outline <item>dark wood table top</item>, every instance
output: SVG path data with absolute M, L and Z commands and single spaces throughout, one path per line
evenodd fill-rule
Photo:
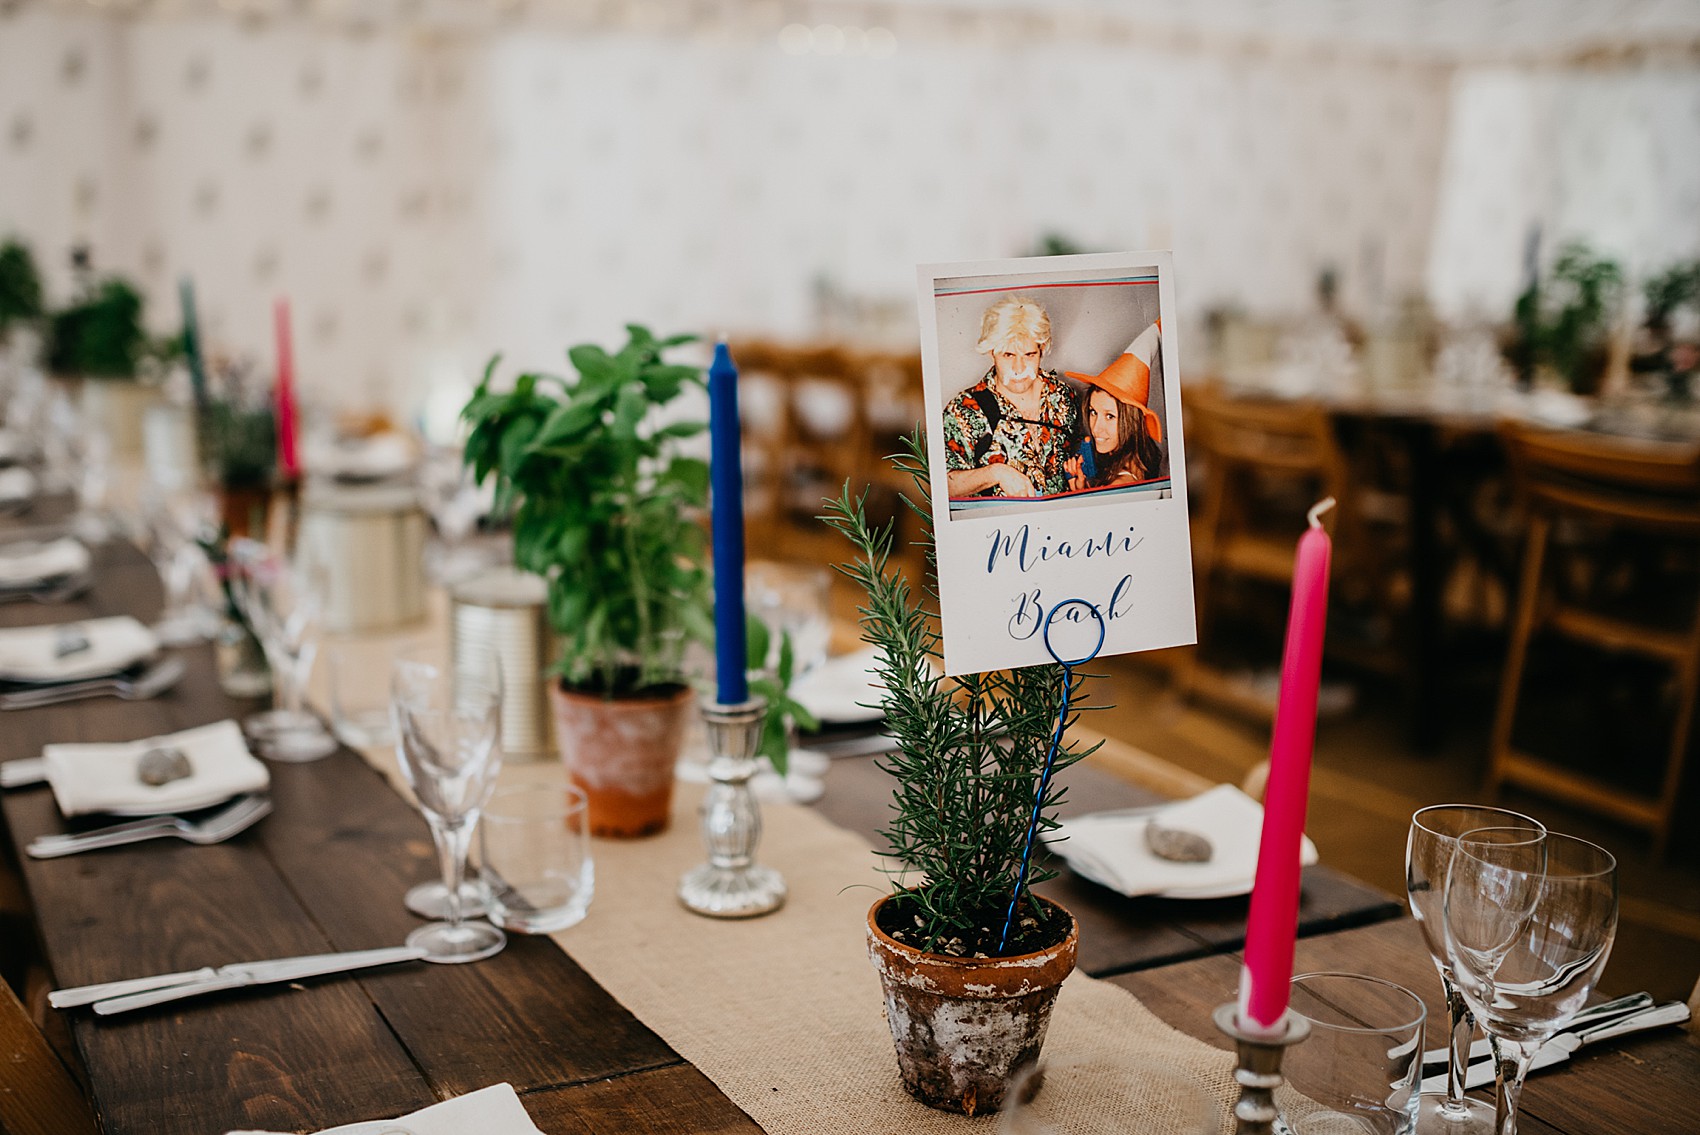
M 514 935 L 503 954 L 473 966 L 406 965 L 289 988 L 261 989 L 107 1019 L 77 1010 L 71 1024 L 103 1130 L 114 1133 L 218 1132 L 233 1128 L 309 1130 L 358 1119 L 390 1117 L 503 1080 L 513 1083 L 541 1128 L 549 1132 L 754 1132 L 753 1122 L 547 939 Z M 19 861 L 54 977 L 63 986 L 249 959 L 395 945 L 418 924 L 399 901 L 408 886 L 431 875 L 433 855 L 424 822 L 358 754 L 346 749 L 311 766 L 270 765 L 275 811 L 264 823 L 223 844 L 204 848 L 166 839 L 86 856 Z M 166 732 L 241 714 L 251 706 L 229 700 L 217 686 L 210 646 L 184 651 L 189 675 L 173 693 L 144 703 L 96 700 L 6 715 L 0 759 L 32 755 L 48 740 L 118 740 Z M 0 626 L 129 612 L 145 618 L 159 608 L 158 580 L 147 561 L 127 545 L 110 545 L 97 552 L 98 585 L 80 601 L 54 608 L 0 607 Z M 46 787 L 11 790 L 0 801 L 12 850 L 43 834 L 91 825 L 63 820 Z
M 754 1132 L 755 1123 L 547 939 L 513 935 L 505 953 L 477 965 L 438 967 L 421 963 L 187 1002 L 111 1019 L 75 1011 L 70 1020 L 102 1127 L 107 1133 L 203 1133 L 246 1127 L 296 1131 L 395 1115 L 502 1080 L 513 1083 L 540 1128 L 548 1132 Z M 432 850 L 423 821 L 358 754 L 345 750 L 315 765 L 271 765 L 276 812 L 263 823 L 222 845 L 198 848 L 169 839 L 60 860 L 20 859 L 47 957 L 60 986 L 258 958 L 397 944 L 417 923 L 399 901 L 408 885 L 432 875 Z M 1124 975 L 1158 1012 L 1194 1032 L 1208 1020 L 1184 989 L 1205 980 L 1213 1007 L 1238 963 L 1221 952 L 1239 942 L 1245 902 L 1187 903 L 1123 899 L 1061 878 L 1052 891 L 1082 915 L 1085 967 L 1105 973 L 1208 953 L 1212 958 Z M 118 740 L 175 730 L 245 712 L 218 689 L 210 647 L 185 650 L 189 676 L 172 694 L 139 704 L 104 699 L 5 715 L 0 760 L 35 755 L 48 740 Z M 118 543 L 99 549 L 97 588 L 77 602 L 58 607 L 0 606 L 0 626 L 121 613 L 150 618 L 159 608 L 158 578 L 135 549 Z M 824 812 L 850 827 L 871 832 L 889 795 L 872 760 L 841 760 L 832 769 Z M 1327 872 L 1307 878 L 1307 924 L 1316 931 L 1385 913 L 1387 897 Z M 7 845 L 13 853 L 37 834 L 86 825 L 62 819 L 47 788 L 31 787 L 0 795 Z M 1076 808 L 1140 803 L 1146 795 L 1084 766 L 1071 772 Z M 1357 934 L 1352 931 L 1307 939 L 1300 952 Z
M 1526 1135 L 1650 1135 L 1657 1133 L 1700 1132 L 1700 1034 L 1673 1026 L 1589 1046 L 1558 1067 L 1530 1075 L 1522 1098 L 1519 1131 Z M 1338 971 L 1367 974 L 1394 981 L 1422 997 L 1428 1009 L 1427 1048 L 1444 1044 L 1446 1014 L 1439 977 L 1413 920 L 1403 918 L 1299 941 L 1295 959 L 1295 972 Z M 1173 966 L 1116 976 L 1110 980 L 1134 993 L 1147 1007 L 1180 1030 L 1226 1050 L 1232 1046 L 1209 1020 L 1214 1007 L 1236 999 L 1241 958 L 1233 954 L 1221 954 Z M 1491 1090 L 1475 1093 L 1491 1101 Z

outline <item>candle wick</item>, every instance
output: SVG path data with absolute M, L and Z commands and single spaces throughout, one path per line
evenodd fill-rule
M 1335 498 L 1330 496 L 1315 504 L 1308 512 L 1308 523 L 1310 528 L 1318 528 L 1322 525 L 1320 518 L 1322 514 L 1334 508 L 1337 503 Z

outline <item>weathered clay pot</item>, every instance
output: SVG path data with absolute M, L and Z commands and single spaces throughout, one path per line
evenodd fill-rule
M 694 692 L 686 686 L 665 697 L 612 699 L 565 690 L 557 683 L 549 683 L 550 697 L 556 724 L 556 742 L 572 782 L 586 793 L 591 834 L 604 837 L 636 837 L 658 833 L 667 827 L 676 765 L 694 701 Z
M 1051 902 L 1045 905 L 1069 918 L 1070 931 L 1062 943 L 1032 954 L 992 959 L 960 958 L 924 952 L 897 942 L 878 927 L 877 918 L 889 895 L 873 905 L 868 914 L 869 955 L 881 979 L 901 1076 L 908 1091 L 928 1106 L 972 1116 L 997 1111 L 1013 1074 L 1038 1058 L 1059 986 L 1075 967 L 1079 926 L 1066 910 Z

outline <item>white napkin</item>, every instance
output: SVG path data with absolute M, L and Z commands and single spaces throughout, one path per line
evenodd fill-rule
M 249 753 L 242 731 L 234 721 L 226 720 L 168 735 L 123 743 L 65 743 L 45 745 L 42 753 L 47 777 L 63 816 L 102 812 L 143 815 L 179 812 L 212 805 L 242 793 L 265 790 L 270 782 L 266 767 Z M 149 749 L 168 746 L 182 749 L 192 768 L 191 776 L 156 786 L 141 783 L 137 768 L 140 756 Z
M 20 542 L 0 547 L 0 587 L 17 588 L 27 587 L 52 579 L 79 574 L 90 569 L 91 558 L 87 548 L 75 539 L 67 537 L 45 543 Z
M 1209 898 L 1249 893 L 1255 876 L 1263 816 L 1263 807 L 1232 785 L 1221 785 L 1188 800 L 1178 802 L 1155 813 L 1122 816 L 1112 812 L 1067 819 L 1049 838 L 1052 850 L 1067 861 L 1081 875 L 1129 896 L 1153 894 L 1177 898 Z M 1179 863 L 1157 858 L 1145 847 L 1144 827 L 1155 816 L 1165 826 L 1195 832 L 1211 840 L 1213 857 L 1206 863 Z M 1302 842 L 1301 861 L 1307 865 L 1317 862 L 1317 849 L 1307 836 Z
M 159 644 L 152 632 L 131 616 L 117 616 L 70 623 L 88 640 L 89 648 L 56 658 L 61 626 L 55 625 L 24 627 L 0 630 L 0 679 L 44 683 L 66 682 L 113 674 L 126 669 L 158 652 Z
M 790 692 L 792 697 L 823 722 L 847 723 L 876 721 L 884 717 L 879 702 L 884 689 L 871 672 L 880 659 L 876 648 L 868 647 L 862 650 L 833 658 L 797 679 Z
M 317 1135 L 376 1135 L 391 1123 L 402 1126 L 413 1135 L 541 1135 L 510 1084 L 501 1083 L 425 1108 L 395 1120 L 350 1124 L 324 1130 Z M 233 1131 L 227 1135 L 276 1135 L 261 1131 Z
M 27 448 L 25 436 L 14 430 L 6 429 L 0 431 L 0 462 L 14 462 L 18 460 L 25 454 Z
M 14 502 L 29 499 L 35 495 L 37 488 L 37 479 L 29 470 L 18 467 L 11 467 L 0 471 L 0 500 Z

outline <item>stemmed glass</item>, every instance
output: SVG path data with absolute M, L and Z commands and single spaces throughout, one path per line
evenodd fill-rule
M 210 520 L 197 497 L 151 494 L 143 499 L 142 524 L 146 550 L 160 576 L 165 592 L 165 608 L 152 629 L 159 640 L 167 646 L 180 646 L 205 641 L 217 632 L 218 616 L 197 598 L 197 591 L 207 569 L 206 556 L 194 538 L 201 525 Z
M 1472 830 L 1493 827 L 1521 830 L 1536 841 L 1545 835 L 1545 828 L 1535 819 L 1504 809 L 1477 805 L 1443 804 L 1421 809 L 1413 815 L 1408 837 L 1406 863 L 1408 901 L 1442 981 L 1449 1013 L 1447 1090 L 1444 1096 L 1425 1095 L 1420 1102 L 1417 1127 L 1418 1135 L 1492 1135 L 1493 1111 L 1487 1104 L 1465 1096 L 1465 1076 L 1475 1023 L 1468 1005 L 1459 992 L 1447 956 L 1442 906 L 1446 873 L 1459 837 Z
M 477 550 L 465 547 L 465 542 L 486 510 L 487 503 L 458 449 L 439 449 L 431 452 L 419 466 L 418 477 L 421 498 L 432 519 L 437 536 L 430 562 L 433 580 L 443 584 L 451 584 L 467 577 L 485 565 L 485 559 Z
M 494 651 L 469 650 L 451 669 L 426 650 L 399 653 L 392 666 L 392 700 L 401 770 L 429 824 L 438 854 L 448 910 L 446 921 L 429 923 L 408 935 L 407 945 L 425 948 L 427 961 L 453 964 L 478 960 L 499 952 L 507 942 L 504 933 L 488 923 L 463 921 L 459 886 L 465 875 L 469 845 L 481 812 L 493 790 L 502 759 L 499 740 L 502 685 L 499 657 Z
M 273 709 L 252 715 L 243 722 L 244 729 L 259 742 L 263 756 L 280 761 L 302 764 L 334 753 L 338 744 L 317 715 L 303 708 L 304 690 L 316 656 L 321 608 L 320 589 L 313 586 L 304 566 L 291 564 L 255 541 L 237 541 L 231 552 L 239 570 L 232 575 L 232 592 L 246 619 L 257 635 L 272 673 L 275 701 Z
M 1518 1103 L 1524 1079 L 1537 1051 L 1586 1001 L 1603 971 L 1615 937 L 1619 905 L 1616 861 L 1606 850 L 1574 837 L 1549 832 L 1543 840 L 1530 840 L 1526 829 L 1487 828 L 1466 833 L 1458 839 L 1446 877 L 1443 908 L 1447 951 L 1457 986 L 1492 1042 L 1496 1067 L 1497 1135 L 1515 1135 Z

